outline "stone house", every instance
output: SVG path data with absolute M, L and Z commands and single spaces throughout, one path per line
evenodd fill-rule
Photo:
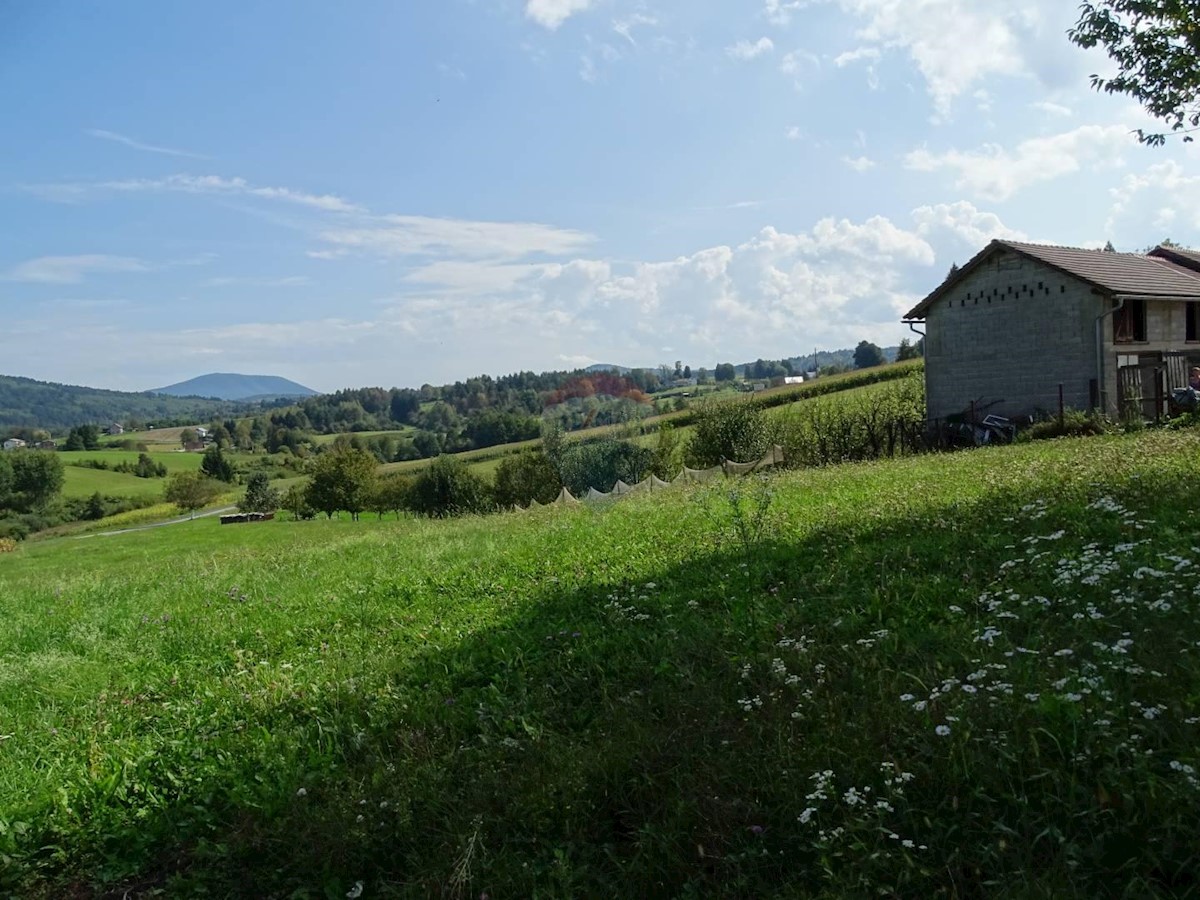
M 1200 365 L 1200 253 L 1161 246 L 1144 255 L 994 240 L 905 315 L 904 321 L 916 330 L 924 324 L 927 415 L 932 421 L 975 408 L 1012 417 L 1058 411 L 1060 391 L 1066 408 L 1101 409 L 1113 416 L 1139 409 L 1148 418 L 1162 410 L 1171 389 L 1186 384 L 1189 365 Z

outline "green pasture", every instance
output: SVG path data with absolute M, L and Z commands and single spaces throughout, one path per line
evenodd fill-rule
M 77 466 L 80 462 L 95 461 L 105 463 L 111 467 L 123 463 L 136 464 L 140 455 L 138 451 L 114 450 L 100 450 L 96 451 L 59 451 L 57 455 L 66 467 Z M 177 453 L 155 453 L 154 462 L 165 466 L 169 472 L 199 470 L 203 456 L 199 453 L 175 452 Z
M 66 465 L 64 469 L 64 483 L 62 493 L 65 498 L 88 497 L 97 492 L 105 496 L 124 497 L 140 497 L 160 494 L 164 491 L 165 479 L 157 478 L 141 478 L 131 474 Z
M 1195 430 L 1053 441 L 790 473 L 663 492 L 618 503 L 445 521 L 340 519 L 225 526 L 206 520 L 129 534 L 30 542 L 0 557 L 0 893 L 36 900 L 68 896 L 457 897 L 1176 897 L 1196 894 L 1200 792 L 1200 496 L 1194 475 L 1200 440 Z

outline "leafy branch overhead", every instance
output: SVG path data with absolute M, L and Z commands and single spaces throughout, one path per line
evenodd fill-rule
M 1125 94 L 1134 98 L 1154 117 L 1167 123 L 1173 132 L 1184 133 L 1183 141 L 1193 140 L 1186 133 L 1200 128 L 1200 0 L 1088 0 L 1082 4 L 1080 18 L 1068 34 L 1072 42 L 1083 48 L 1103 47 L 1118 66 L 1119 74 L 1109 79 L 1093 73 L 1091 80 L 1093 88 L 1107 93 Z M 1167 135 L 1138 129 L 1137 134 L 1142 143 L 1153 146 L 1164 145 Z

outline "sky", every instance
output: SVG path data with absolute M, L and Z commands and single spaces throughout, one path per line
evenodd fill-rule
M 1130 132 L 1154 125 L 1131 99 L 1094 92 L 1088 76 L 1112 69 L 1103 51 L 1081 51 L 1066 39 L 1078 6 L 1070 0 L 376 0 L 330 2 L 0 1 L 0 373 L 122 390 L 147 390 L 212 371 L 283 375 L 321 391 L 367 386 L 409 386 L 602 362 L 651 367 L 680 360 L 696 368 L 912 338 L 901 315 L 994 237 L 1139 251 L 1165 238 L 1200 246 L 1200 150 L 1193 144 L 1141 147 Z

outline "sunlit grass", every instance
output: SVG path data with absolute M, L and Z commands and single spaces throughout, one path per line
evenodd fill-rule
M 222 527 L 212 520 L 123 536 L 27 544 L 0 560 L 0 816 L 0 890 L 49 898 L 79 888 L 189 895 L 342 896 L 360 879 L 371 896 L 1180 896 L 1195 893 L 1198 747 L 1200 500 L 1193 475 L 1200 435 L 1182 432 L 1061 441 L 791 473 L 763 482 L 728 482 L 595 508 L 553 509 L 450 522 L 346 520 Z

